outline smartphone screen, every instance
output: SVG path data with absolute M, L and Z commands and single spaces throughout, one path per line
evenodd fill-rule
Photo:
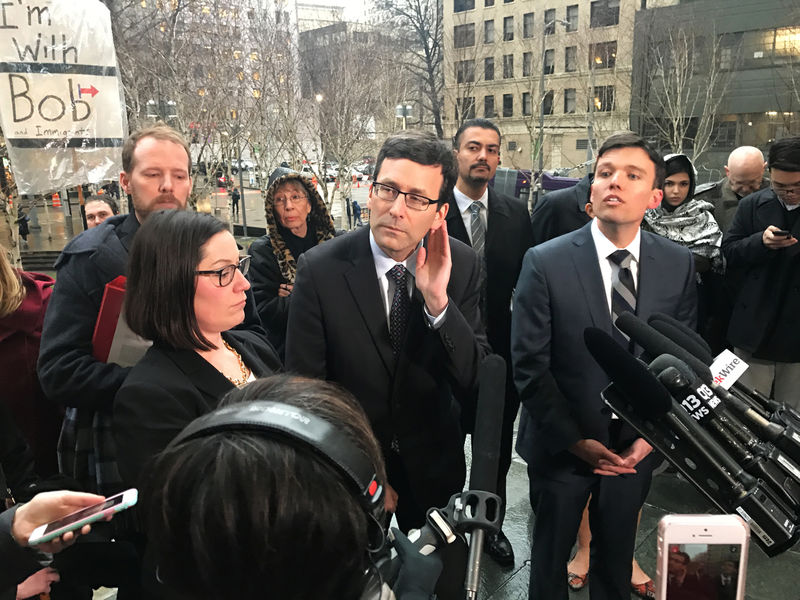
M 48 534 L 93 515 L 123 503 L 123 495 L 120 494 L 106 500 L 106 501 L 86 508 L 66 516 L 58 520 L 49 523 L 44 531 L 43 536 Z
M 667 566 L 667 591 L 665 600 L 735 600 L 737 591 L 742 548 L 740 544 L 710 544 L 689 543 L 685 544 L 669 544 Z

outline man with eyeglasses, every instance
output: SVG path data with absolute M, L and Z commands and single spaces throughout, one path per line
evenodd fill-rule
M 505 500 L 506 478 L 511 463 L 513 426 L 520 405 L 511 370 L 510 343 L 511 315 L 510 304 L 525 252 L 533 245 L 532 229 L 526 203 L 522 200 L 501 194 L 489 186 L 500 162 L 501 135 L 497 126 L 488 119 L 474 119 L 463 122 L 454 136 L 453 147 L 458 169 L 458 177 L 454 187 L 447 216 L 447 225 L 451 236 L 471 246 L 478 255 L 482 270 L 481 291 L 481 309 L 488 340 L 493 350 L 504 358 L 507 364 L 506 388 L 498 481 L 498 492 Z M 510 541 L 501 530 L 496 534 L 488 537 L 484 549 L 498 564 L 509 567 L 514 565 L 514 554 Z
M 448 237 L 446 221 L 449 193 L 457 177 L 452 151 L 430 133 L 408 131 L 388 138 L 379 152 L 369 197 L 370 225 L 311 249 L 300 257 L 288 324 L 286 362 L 287 370 L 338 382 L 354 394 L 366 411 L 386 459 L 388 478 L 387 509 L 395 513 L 403 531 L 423 525 L 427 508 L 445 506 L 452 494 L 461 491 L 466 477 L 459 404 L 470 400 L 475 390 L 478 365 L 488 349 L 479 314 L 479 267 L 475 253 L 462 243 Z
M 768 162 L 771 186 L 748 196 L 741 201 L 729 230 L 723 238 L 722 249 L 727 262 L 728 276 L 739 283 L 728 334 L 729 341 L 734 345 L 736 353 L 750 365 L 742 377 L 744 383 L 779 401 L 800 407 L 800 329 L 797 324 L 800 307 L 800 247 L 796 246 L 800 232 L 800 135 L 776 141 L 770 148 Z

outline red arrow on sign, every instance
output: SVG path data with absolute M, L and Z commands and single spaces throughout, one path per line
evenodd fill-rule
M 83 94 L 90 94 L 93 98 L 99 91 L 92 84 L 90 88 L 81 88 L 79 84 L 79 97 L 82 97 Z

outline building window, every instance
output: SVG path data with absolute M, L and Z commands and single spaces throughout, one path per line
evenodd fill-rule
M 523 38 L 532 38 L 534 34 L 533 30 L 534 24 L 534 13 L 530 12 L 523 15 Z
M 490 7 L 494 6 L 494 0 L 484 0 L 484 6 L 486 7 Z
M 522 114 L 529 117 L 532 113 L 531 94 L 528 92 L 524 92 L 522 95 Z
M 566 26 L 566 32 L 572 32 L 577 31 L 579 22 L 579 5 L 575 4 L 576 5 L 570 5 L 566 7 L 566 18 L 565 20 L 570 24 Z
M 508 141 L 507 146 L 507 150 L 510 151 L 516 151 L 518 146 L 516 141 Z
M 495 99 L 493 95 L 489 95 L 484 97 L 484 118 L 492 118 L 496 117 L 495 106 Z
M 565 48 L 565 72 L 573 72 L 577 71 L 577 46 L 571 46 Z
M 465 61 L 458 61 L 456 64 L 456 80 L 457 84 L 474 82 L 475 79 L 474 74 L 474 60 L 467 60 Z
M 545 75 L 553 74 L 554 70 L 555 50 L 553 49 L 546 49 L 544 56 L 544 64 L 543 66 Z
M 513 94 L 503 94 L 503 117 L 513 117 Z
M 532 60 L 533 52 L 523 52 L 522 73 L 522 77 L 530 77 L 532 74 Z
M 504 17 L 503 24 L 503 41 L 514 41 L 514 20 L 513 16 L 508 16 Z
M 712 143 L 714 148 L 723 150 L 731 148 L 736 146 L 736 133 L 737 125 L 736 121 L 720 121 L 715 127 L 714 132 L 712 135 Z
M 617 45 L 617 41 L 590 44 L 589 63 L 589 68 L 597 69 L 614 68 L 616 59 Z
M 475 45 L 475 30 L 474 23 L 454 26 L 453 34 L 454 44 L 454 48 L 461 48 L 473 46 Z
M 464 97 L 457 100 L 455 110 L 456 108 L 456 120 L 460 120 L 463 121 L 475 118 L 475 97 Z
M 575 149 L 578 150 L 587 150 L 589 146 L 589 142 L 588 139 L 576 139 Z
M 597 0 L 591 2 L 590 11 L 590 27 L 601 27 L 619 25 L 619 20 L 620 0 Z
M 513 54 L 503 55 L 503 79 L 510 79 L 514 77 L 514 65 Z
M 555 33 L 556 9 L 547 9 L 544 13 L 544 35 L 551 35 Z
M 475 7 L 475 0 L 453 0 L 454 4 L 454 8 L 453 10 L 455 13 L 462 12 L 469 10 L 473 10 Z
M 485 20 L 484 23 L 484 44 L 493 44 L 495 40 L 494 20 Z
M 572 88 L 569 88 L 564 90 L 564 114 L 571 114 L 576 112 L 576 89 Z
M 511 3 L 515 0 L 504 0 L 504 3 Z
M 484 59 L 484 81 L 490 81 L 494 80 L 494 57 L 488 57 Z
M 554 93 L 551 89 L 551 91 L 547 91 L 543 99 L 542 108 L 543 114 L 548 115 L 553 115 Z
M 592 99 L 593 106 L 595 111 L 606 112 L 611 112 L 614 108 L 614 86 L 594 86 L 594 96 Z

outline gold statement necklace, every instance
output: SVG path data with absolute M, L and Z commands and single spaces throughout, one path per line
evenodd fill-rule
M 223 344 L 228 350 L 234 354 L 237 359 L 239 365 L 241 376 L 240 378 L 232 377 L 225 375 L 228 380 L 236 387 L 240 387 L 247 382 L 251 373 L 250 369 L 245 364 L 240 354 L 233 348 L 229 345 L 227 341 L 223 340 Z

